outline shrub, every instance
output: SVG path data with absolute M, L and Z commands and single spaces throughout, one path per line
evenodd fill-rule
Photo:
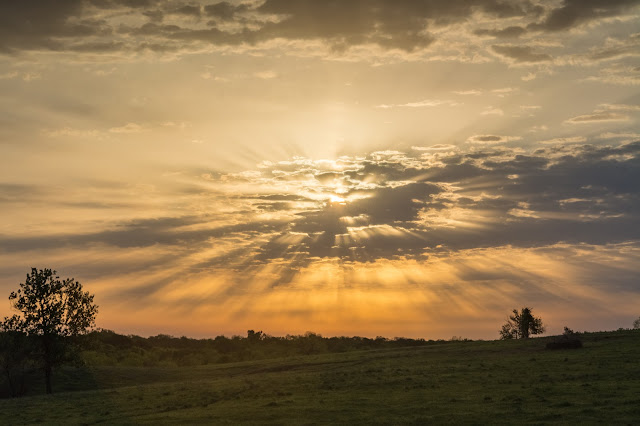
M 556 350 L 569 349 L 575 349 L 582 348 L 582 343 L 574 331 L 565 326 L 564 329 L 564 333 L 560 336 L 556 337 L 553 341 L 546 343 L 546 349 Z

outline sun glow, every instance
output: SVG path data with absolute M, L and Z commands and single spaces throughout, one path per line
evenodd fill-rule
M 329 199 L 330 203 L 342 204 L 346 204 L 346 199 L 343 198 L 339 196 L 332 194 Z

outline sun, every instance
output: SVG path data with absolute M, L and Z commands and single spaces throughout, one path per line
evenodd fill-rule
M 329 199 L 330 203 L 335 204 L 333 203 L 340 204 L 346 204 L 346 199 L 343 198 L 334 194 L 332 194 Z

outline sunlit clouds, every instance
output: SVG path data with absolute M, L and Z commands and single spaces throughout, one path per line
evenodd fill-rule
M 126 333 L 202 336 L 241 334 L 252 328 L 272 334 L 315 332 L 326 334 L 493 338 L 510 309 L 528 305 L 544 318 L 550 332 L 625 327 L 638 315 L 640 216 L 640 69 L 639 2 L 631 0 L 325 1 L 300 0 L 202 1 L 66 0 L 46 3 L 28 0 L 0 3 L 0 270 L 0 297 L 16 287 L 30 267 L 49 267 L 76 278 L 95 294 L 100 308 L 99 326 Z M 0 316 L 8 315 L 8 304 L 0 304 Z
M 343 156 L 335 160 L 294 159 L 259 163 L 254 169 L 233 173 L 181 173 L 169 177 L 182 184 L 169 193 L 152 196 L 159 199 L 181 199 L 182 214 L 169 217 L 103 222 L 102 227 L 64 224 L 35 235 L 5 233 L 2 242 L 5 261 L 25 256 L 52 259 L 94 280 L 109 307 L 128 310 L 134 305 L 151 316 L 159 308 L 190 316 L 213 309 L 218 313 L 192 330 L 205 335 L 208 327 L 233 332 L 229 323 L 251 325 L 252 320 L 281 333 L 296 317 L 302 329 L 312 327 L 332 333 L 358 333 L 364 321 L 377 329 L 420 335 L 435 329 L 452 334 L 457 326 L 483 337 L 483 328 L 463 324 L 475 317 L 495 317 L 509 305 L 540 300 L 540 310 L 564 318 L 575 317 L 585 321 L 597 312 L 611 314 L 609 306 L 596 304 L 614 283 L 593 281 L 604 269 L 616 271 L 616 293 L 605 298 L 633 297 L 635 286 L 634 264 L 637 260 L 638 201 L 636 182 L 640 181 L 639 143 L 613 145 L 570 145 L 525 151 L 513 148 L 478 148 L 465 151 L 449 147 L 415 147 L 410 152 L 380 151 L 360 157 Z M 135 191 L 129 195 L 132 210 L 142 201 Z M 569 305 L 562 313 L 552 311 L 562 300 Z M 187 329 L 174 322 L 163 326 L 176 330 Z M 615 302 L 617 315 L 625 314 L 619 302 Z M 458 313 L 446 320 L 447 327 L 437 325 L 454 312 Z

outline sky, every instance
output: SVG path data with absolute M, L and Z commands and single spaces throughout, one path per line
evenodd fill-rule
M 242 335 L 252 328 L 275 336 L 311 331 L 326 335 L 494 339 L 512 309 L 528 306 L 546 323 L 548 334 L 559 334 L 565 325 L 579 332 L 627 328 L 640 314 L 640 0 L 267 0 L 226 2 L 167 0 L 23 0 L 0 2 L 0 298 L 0 318 L 12 314 L 7 294 L 18 287 L 32 267 L 52 269 L 80 281 L 100 305 L 97 326 L 126 334 L 204 337 Z

